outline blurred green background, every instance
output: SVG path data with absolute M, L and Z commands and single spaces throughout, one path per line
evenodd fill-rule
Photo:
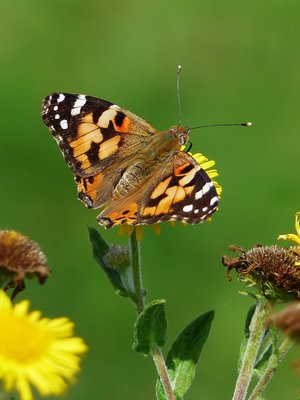
M 165 129 L 178 122 L 176 87 L 176 66 L 182 64 L 181 98 L 184 124 L 193 126 L 205 123 L 253 121 L 253 128 L 213 128 L 192 132 L 193 152 L 200 151 L 216 161 L 220 176 L 218 180 L 224 189 L 220 208 L 212 223 L 187 227 L 162 225 L 162 235 L 156 236 L 150 227 L 144 233 L 142 244 L 143 276 L 149 299 L 167 298 L 169 344 L 192 318 L 209 309 L 217 310 L 212 331 L 204 350 L 194 383 L 187 395 L 187 399 L 229 399 L 233 391 L 238 353 L 246 313 L 251 303 L 250 299 L 237 293 L 245 287 L 233 281 L 229 283 L 220 261 L 229 244 L 238 244 L 248 248 L 255 243 L 272 244 L 280 233 L 294 232 L 294 213 L 300 210 L 299 198 L 300 88 L 299 1 L 212 1 L 206 0 L 176 1 L 57 1 L 0 1 L 1 110 L 1 227 L 18 230 L 40 243 L 48 258 L 53 274 L 43 287 L 32 281 L 20 298 L 31 298 L 32 309 L 40 309 L 48 317 L 67 316 L 76 322 L 76 333 L 84 338 L 90 349 L 82 364 L 77 384 L 70 388 L 64 399 L 154 399 L 155 370 L 151 360 L 135 354 L 131 347 L 135 313 L 129 301 L 115 295 L 105 277 L 92 259 L 86 225 L 96 226 L 96 211 L 86 209 L 76 198 L 75 183 L 50 133 L 42 123 L 40 109 L 43 97 L 54 90 L 94 95 L 117 103 L 143 117 L 159 129 Z M 271 400 L 296 398 L 300 391 L 300 381 L 292 369 L 292 360 L 300 357 L 298 347 L 286 359 L 266 393 Z M 119 238 L 115 229 L 107 231 L 100 228 L 108 242 L 126 243 L 126 238 Z

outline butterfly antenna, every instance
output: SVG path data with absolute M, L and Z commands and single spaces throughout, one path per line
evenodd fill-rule
M 224 123 L 210 124 L 198 126 L 190 128 L 191 129 L 205 128 L 210 127 L 218 127 L 223 126 L 221 127 L 232 126 L 248 126 L 246 127 L 252 126 L 252 123 L 250 122 L 246 122 L 244 123 Z
M 177 70 L 177 92 L 178 106 L 179 124 L 180 126 L 182 123 L 182 118 L 181 107 L 180 90 L 180 77 L 181 67 L 182 66 L 178 65 Z

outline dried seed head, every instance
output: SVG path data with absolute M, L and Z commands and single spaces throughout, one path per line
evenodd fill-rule
M 228 275 L 233 268 L 237 271 L 241 280 L 245 281 L 249 285 L 256 285 L 265 296 L 285 300 L 290 299 L 290 297 L 300 298 L 300 268 L 298 264 L 300 260 L 300 256 L 292 250 L 294 248 L 282 248 L 274 245 L 272 246 L 256 246 L 247 252 L 236 246 L 232 246 L 229 248 L 239 256 L 232 260 L 225 256 L 222 261 L 224 266 L 228 267 Z
M 7 288 L 13 287 L 15 290 L 13 294 L 13 297 L 25 287 L 24 279 L 27 278 L 37 277 L 40 283 L 44 283 L 51 271 L 47 264 L 47 259 L 37 243 L 31 240 L 27 237 L 15 231 L 4 230 L 0 232 L 0 270 L 1 278 L 7 277 L 9 281 Z

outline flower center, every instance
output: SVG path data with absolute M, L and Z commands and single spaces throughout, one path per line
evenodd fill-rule
M 0 356 L 11 360 L 13 359 L 19 363 L 27 363 L 36 360 L 46 353 L 49 346 L 50 340 L 49 334 L 41 329 L 27 318 L 13 316 L 15 315 L 0 315 Z

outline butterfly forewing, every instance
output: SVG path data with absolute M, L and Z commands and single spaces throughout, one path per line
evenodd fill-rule
M 82 95 L 61 93 L 53 93 L 45 98 L 42 107 L 42 116 L 45 123 L 52 132 L 67 162 L 76 176 L 90 176 L 102 170 L 112 163 L 137 152 L 143 141 L 156 132 L 152 126 L 142 119 L 112 103 L 95 97 Z

